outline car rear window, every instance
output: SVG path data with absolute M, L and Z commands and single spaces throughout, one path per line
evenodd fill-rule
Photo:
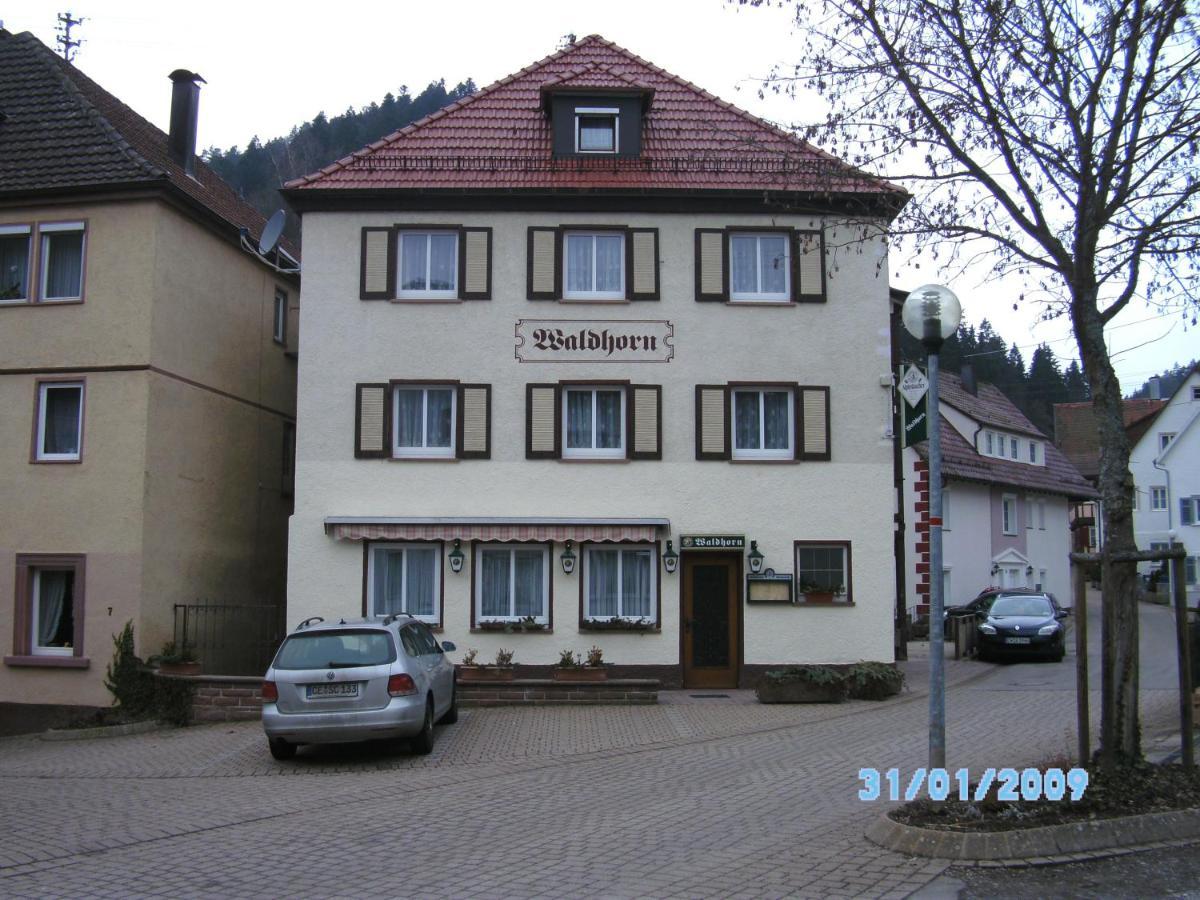
M 1002 596 L 995 601 L 990 610 L 990 615 L 994 617 L 1009 616 L 1053 616 L 1053 611 L 1048 600 L 1044 597 L 1038 596 Z
M 392 638 L 387 632 L 375 630 L 346 630 L 294 635 L 287 638 L 276 656 L 274 667 L 280 669 L 346 668 L 388 664 L 396 659 Z

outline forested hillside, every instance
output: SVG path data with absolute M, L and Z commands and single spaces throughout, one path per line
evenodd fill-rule
M 329 118 L 322 112 L 311 120 L 293 128 L 287 136 L 273 138 L 264 143 L 255 135 L 243 150 L 236 146 L 223 150 L 213 146 L 203 153 L 205 160 L 263 214 L 268 216 L 284 204 L 277 191 L 286 181 L 313 172 L 394 131 L 476 91 L 473 81 L 469 80 L 447 89 L 443 80 L 430 84 L 416 97 L 411 96 L 406 86 L 400 87 L 398 95 L 386 94 L 382 101 Z M 298 235 L 297 221 L 289 214 L 288 234 L 295 239 Z
M 1163 399 L 1169 399 L 1175 392 L 1186 378 L 1193 368 L 1197 365 L 1198 361 L 1194 360 L 1186 364 L 1178 364 L 1172 368 L 1164 371 L 1157 376 L 1160 380 L 1160 389 L 1159 396 Z M 1150 398 L 1150 378 L 1137 390 L 1128 396 L 1132 399 Z

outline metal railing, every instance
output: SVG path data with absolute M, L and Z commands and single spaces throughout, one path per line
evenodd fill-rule
M 198 656 L 205 674 L 258 676 L 264 673 L 286 633 L 284 605 L 242 605 L 198 602 L 194 604 L 174 604 L 174 638 L 177 646 L 186 645 Z

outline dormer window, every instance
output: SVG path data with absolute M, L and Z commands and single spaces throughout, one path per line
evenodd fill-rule
M 619 146 L 619 110 L 615 108 L 587 107 L 576 107 L 575 112 L 575 148 L 577 153 L 600 153 L 615 154 Z

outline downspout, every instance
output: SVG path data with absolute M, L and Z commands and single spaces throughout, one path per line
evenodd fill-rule
M 1169 469 L 1158 464 L 1161 454 L 1152 461 L 1152 466 L 1165 474 L 1166 482 L 1166 510 L 1168 514 L 1167 528 L 1169 549 L 1173 544 L 1172 505 L 1172 497 L 1170 473 Z M 1168 565 L 1168 596 L 1173 602 L 1174 592 L 1173 578 L 1174 574 L 1174 566 Z
M 909 628 L 906 589 L 907 568 L 905 562 L 905 546 L 906 536 L 902 442 L 902 426 L 900 420 L 900 405 L 895 388 L 894 380 L 901 364 L 900 352 L 901 306 L 889 291 L 889 315 L 891 378 L 893 383 L 890 393 L 892 406 L 893 460 L 893 473 L 896 498 L 896 511 L 894 515 L 894 548 L 896 599 L 894 630 L 894 649 L 896 662 L 908 660 L 907 643 L 909 639 Z

